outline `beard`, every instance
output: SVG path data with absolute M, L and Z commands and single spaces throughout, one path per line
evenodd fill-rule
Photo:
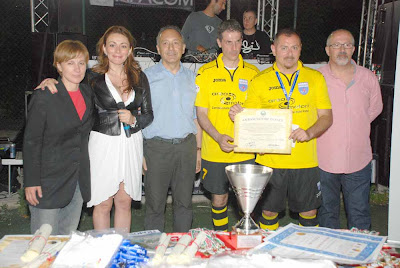
M 335 60 L 336 64 L 337 64 L 341 66 L 347 65 L 350 61 L 350 60 L 347 54 L 345 53 L 339 53 L 336 57 L 336 62 Z

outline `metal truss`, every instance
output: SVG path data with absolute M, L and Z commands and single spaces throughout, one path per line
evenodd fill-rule
M 378 0 L 363 0 L 363 4 L 362 9 L 360 27 L 360 32 L 358 48 L 357 64 L 358 64 L 370 69 L 372 68 L 372 59 L 373 49 L 375 41 L 374 36 L 375 38 L 375 31 L 377 15 Z
M 278 28 L 279 5 L 279 0 L 258 0 L 258 13 L 257 15 L 258 19 L 258 23 L 257 28 L 261 30 L 266 32 L 271 40 L 273 40 Z M 266 12 L 270 12 L 270 16 L 268 17 L 266 16 Z
M 31 32 L 46 32 L 47 28 L 49 25 L 49 10 L 48 1 L 50 0 L 30 0 L 31 18 Z

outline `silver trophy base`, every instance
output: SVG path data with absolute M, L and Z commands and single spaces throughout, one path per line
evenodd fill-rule
M 258 226 L 250 216 L 251 215 L 245 215 L 234 227 L 234 228 L 238 234 L 242 234 L 247 235 L 258 233 L 260 230 L 259 226 Z

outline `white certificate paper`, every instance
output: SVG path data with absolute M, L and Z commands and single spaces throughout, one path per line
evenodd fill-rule
M 251 253 L 263 252 L 267 252 L 272 255 L 290 258 L 321 259 L 327 259 L 342 264 L 362 264 L 374 262 L 377 258 L 380 251 L 387 237 L 360 234 L 319 227 L 305 227 L 289 224 L 272 235 L 267 237 L 267 241 L 253 249 Z
M 236 152 L 272 153 L 283 154 L 291 154 L 292 143 L 289 137 L 292 130 L 292 111 L 288 109 L 245 109 L 236 115 L 234 126 L 235 130 L 234 143 L 236 146 L 234 150 Z

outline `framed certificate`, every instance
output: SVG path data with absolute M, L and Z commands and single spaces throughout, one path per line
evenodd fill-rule
M 235 152 L 273 153 L 280 154 L 291 154 L 292 142 L 289 138 L 292 130 L 292 110 L 288 109 L 246 109 L 235 115 L 234 130 L 234 138 Z

